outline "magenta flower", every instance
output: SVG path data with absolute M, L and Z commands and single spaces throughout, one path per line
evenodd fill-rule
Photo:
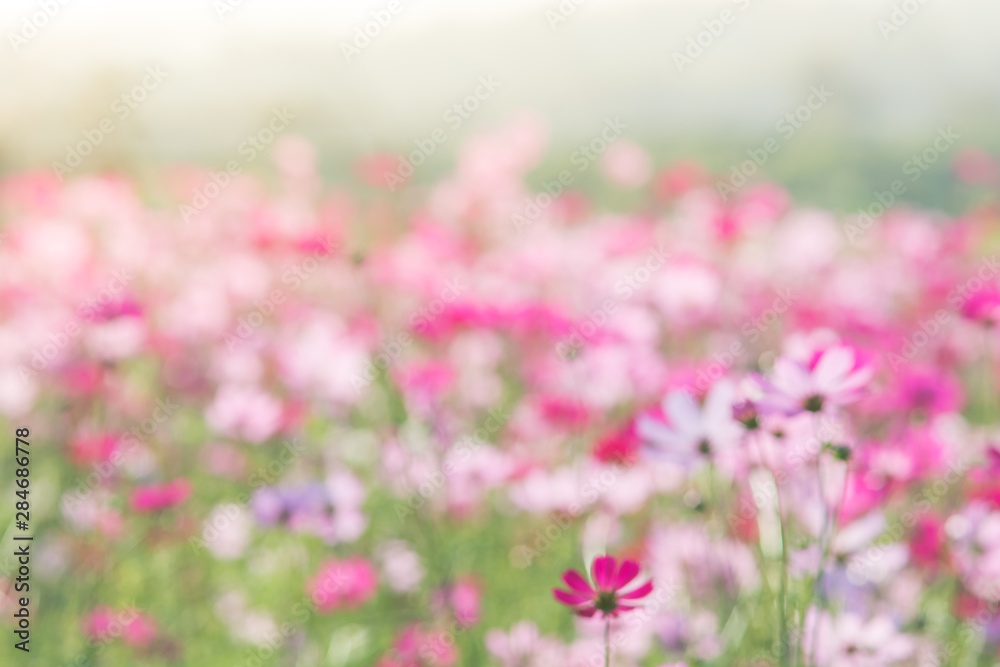
M 620 566 L 613 556 L 603 556 L 595 559 L 592 565 L 591 572 L 596 589 L 576 570 L 567 570 L 562 577 L 571 590 L 553 589 L 553 594 L 556 600 L 568 606 L 573 607 L 576 614 L 583 617 L 591 617 L 598 612 L 602 612 L 603 618 L 615 617 L 621 612 L 636 609 L 630 604 L 622 604 L 622 600 L 630 602 L 646 597 L 654 588 L 651 580 L 629 592 L 623 594 L 622 589 L 629 585 L 639 573 L 640 567 L 636 561 L 626 559 L 621 562 Z
M 184 502 L 191 495 L 192 489 L 191 483 L 183 478 L 178 478 L 168 483 L 148 485 L 136 488 L 130 496 L 130 504 L 133 510 L 140 512 L 156 512 L 176 506 Z
M 1000 290 L 994 285 L 986 285 L 971 294 L 962 302 L 961 313 L 965 318 L 987 326 L 994 326 L 1000 319 Z

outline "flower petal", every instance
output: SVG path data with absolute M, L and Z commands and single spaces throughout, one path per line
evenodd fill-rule
M 651 580 L 633 591 L 617 596 L 622 600 L 631 600 L 643 598 L 651 593 L 653 589 L 653 581 Z
M 559 589 L 553 589 L 553 595 L 557 601 L 558 601 L 569 606 L 577 606 L 591 601 L 591 598 Z
M 638 574 L 640 570 L 640 566 L 636 561 L 630 560 L 624 560 L 621 564 L 615 584 L 615 589 L 620 589 L 629 584 Z
M 597 588 L 601 590 L 611 590 L 614 584 L 614 577 L 616 566 L 616 559 L 611 556 L 603 556 L 595 559 L 592 565 L 592 576 Z
M 568 570 L 563 574 L 563 579 L 568 586 L 575 592 L 592 597 L 595 593 L 594 589 L 580 573 L 575 570 Z
M 699 433 L 701 428 L 701 413 L 697 404 L 691 394 L 685 391 L 677 391 L 669 394 L 665 401 L 666 412 L 670 419 L 671 424 L 676 431 L 688 436 Z
M 735 386 L 731 381 L 721 380 L 714 384 L 707 396 L 703 412 L 703 421 L 710 423 L 731 421 L 732 415 L 733 403 L 735 399 Z

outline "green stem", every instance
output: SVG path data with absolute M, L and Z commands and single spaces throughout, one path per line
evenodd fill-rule
M 604 635 L 605 645 L 605 667 L 610 667 L 610 620 L 606 619 L 605 631 Z
M 778 612 L 779 618 L 779 638 L 780 664 L 785 667 L 789 666 L 788 635 L 788 623 L 786 609 L 788 582 L 788 552 L 784 518 L 779 497 L 779 525 L 781 544 L 781 572 L 779 586 Z

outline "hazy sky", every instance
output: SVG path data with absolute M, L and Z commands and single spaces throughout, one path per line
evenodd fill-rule
M 42 7 L 41 0 L 0 1 L 0 87 L 0 154 L 9 164 L 44 163 L 107 113 L 116 98 L 141 81 L 145 67 L 157 65 L 169 73 L 167 80 L 147 97 L 115 138 L 118 148 L 195 160 L 222 153 L 247 131 L 259 125 L 275 104 L 290 104 L 301 112 L 299 127 L 315 139 L 350 150 L 393 149 L 439 124 L 443 111 L 469 94 L 482 76 L 496 76 L 503 84 L 462 131 L 498 122 L 520 109 L 537 109 L 552 121 L 554 139 L 569 142 L 587 137 L 609 116 L 620 114 L 645 133 L 668 135 L 709 128 L 761 134 L 771 131 L 776 120 L 802 103 L 813 85 L 827 84 L 836 96 L 814 125 L 827 131 L 867 133 L 886 141 L 933 133 L 939 125 L 993 118 L 1000 107 L 1000 3 L 990 0 L 907 0 L 920 8 L 889 33 L 885 28 L 900 0 L 562 0 L 572 11 L 557 25 L 550 22 L 560 0 L 398 0 L 400 11 L 352 58 L 344 54 L 357 32 L 390 0 L 311 2 L 304 0 L 67 0 L 44 26 L 15 49 L 11 40 Z M 696 38 L 707 46 L 688 51 Z M 687 65 L 677 55 L 695 54 Z M 218 7 L 233 6 L 221 19 Z

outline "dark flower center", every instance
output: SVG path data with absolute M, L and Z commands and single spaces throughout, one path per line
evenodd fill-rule
M 707 456 L 711 454 L 711 445 L 708 439 L 702 439 L 698 444 L 698 452 L 703 455 Z
M 814 395 L 807 398 L 804 403 L 803 406 L 806 411 L 813 412 L 821 412 L 823 405 L 823 397 L 819 395 Z
M 618 606 L 617 596 L 614 591 L 598 591 L 595 603 L 596 609 L 606 614 L 610 614 L 616 610 Z

